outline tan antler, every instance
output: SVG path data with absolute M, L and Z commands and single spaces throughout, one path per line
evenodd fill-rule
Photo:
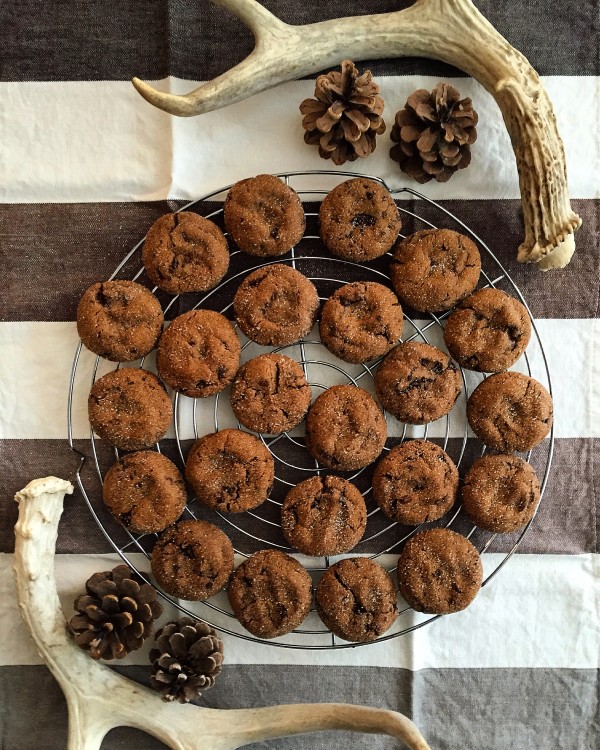
M 92 659 L 76 645 L 68 635 L 57 592 L 54 571 L 54 558 L 58 524 L 62 512 L 64 495 L 74 492 L 71 484 L 54 476 L 31 481 L 15 498 L 20 505 L 16 533 L 14 565 L 18 601 L 22 616 L 34 639 L 39 652 L 64 692 L 69 710 L 68 750 L 99 750 L 103 738 L 110 729 L 120 726 L 132 726 L 155 736 L 174 750 L 232 750 L 249 743 L 288 735 L 329 729 L 388 734 L 403 741 L 411 750 L 430 750 L 416 727 L 409 719 L 397 712 L 344 704 L 312 704 L 284 705 L 266 708 L 233 710 L 211 709 L 190 705 L 164 703 L 156 692 L 131 681 Z
M 282 22 L 254 0 L 212 0 L 234 13 L 250 27 L 255 37 L 255 48 L 245 60 L 222 75 L 183 96 L 161 93 L 135 77 L 132 82 L 140 94 L 153 105 L 178 116 L 193 116 L 223 107 L 273 86 L 340 63 L 343 58 L 358 60 L 408 56 L 435 58 L 458 67 L 478 80 L 495 99 L 501 111 L 512 142 L 518 169 L 525 227 L 525 238 L 518 251 L 518 261 L 536 263 L 541 270 L 565 267 L 575 250 L 573 233 L 581 224 L 580 218 L 571 210 L 568 193 L 564 152 L 551 102 L 537 74 L 526 58 L 503 38 L 469 0 L 418 0 L 411 7 L 397 12 L 338 19 L 302 26 L 292 26 Z

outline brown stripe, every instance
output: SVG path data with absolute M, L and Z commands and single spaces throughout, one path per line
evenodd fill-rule
M 595 439 L 561 439 L 556 441 L 553 464 L 545 494 L 534 521 L 518 552 L 537 553 L 573 554 L 599 551 L 594 470 Z M 0 552 L 12 552 L 14 548 L 12 529 L 17 518 L 17 507 L 12 498 L 30 479 L 52 474 L 73 480 L 78 460 L 63 440 L 5 440 L 0 442 L 0 473 L 3 477 L 5 489 L 0 507 L 0 528 L 5 530 L 0 539 Z M 74 496 L 66 499 L 64 515 L 60 525 L 57 549 L 58 553 L 107 553 L 113 549 L 93 520 L 80 492 L 76 490 Z M 88 442 L 81 440 L 75 446 L 87 456 L 82 475 L 84 484 L 95 507 L 118 544 L 126 544 L 129 540 L 104 509 Z M 200 509 L 194 504 L 195 512 L 220 526 L 227 532 L 238 549 L 250 552 L 265 545 L 251 541 L 247 535 L 236 530 L 209 510 Z M 278 530 L 243 513 L 232 518 L 237 525 L 249 532 L 273 542 L 285 544 Z M 390 545 L 398 538 L 397 529 L 372 542 L 361 545 L 357 552 L 372 552 Z M 497 536 L 490 551 L 503 552 L 511 549 L 517 534 Z M 105 471 L 114 460 L 112 450 L 106 444 L 98 444 L 101 466 Z M 278 523 L 278 506 L 270 502 L 256 511 L 262 517 Z M 463 472 L 471 464 L 479 445 L 477 441 L 471 440 L 461 466 Z M 164 451 L 178 462 L 174 441 L 165 441 Z M 460 440 L 450 440 L 448 452 L 457 459 L 460 449 Z M 276 482 L 272 497 L 280 501 L 287 490 Z M 381 514 L 377 514 L 370 522 L 369 532 L 381 528 Z M 540 474 L 543 468 L 533 454 L 532 464 Z M 366 474 L 363 481 L 368 484 L 369 478 Z M 369 508 L 375 507 L 369 499 Z
M 108 277 L 131 248 L 142 238 L 153 221 L 165 212 L 175 209 L 181 203 L 163 201 L 142 203 L 38 204 L 0 205 L 0 224 L 3 228 L 2 252 L 4 281 L 0 305 L 0 321 L 34 320 L 45 321 L 74 320 L 79 296 L 91 283 Z M 597 314 L 599 283 L 597 265 L 599 200 L 573 200 L 574 209 L 583 217 L 583 225 L 577 236 L 577 252 L 567 269 L 541 274 L 534 267 L 518 264 L 514 256 L 523 234 L 519 202 L 515 200 L 467 200 L 441 202 L 486 242 L 521 289 L 535 317 L 558 318 L 591 318 Z M 440 213 L 420 201 L 415 210 L 440 222 Z M 140 267 L 138 253 L 125 273 L 130 275 Z M 405 226 L 406 233 L 422 227 L 407 219 Z M 238 257 L 238 264 L 252 265 L 252 259 Z M 493 274 L 495 265 L 487 261 L 484 265 Z M 321 249 L 316 242 L 311 252 L 320 253 Z

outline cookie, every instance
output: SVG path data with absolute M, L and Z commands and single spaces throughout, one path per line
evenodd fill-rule
M 410 440 L 395 447 L 378 463 L 373 478 L 373 497 L 385 514 L 394 521 L 408 525 L 416 525 L 441 518 L 454 504 L 458 495 L 459 477 L 457 468 L 449 456 L 440 447 L 426 440 Z
M 473 601 L 481 587 L 483 575 L 482 563 L 478 552 L 471 542 L 461 535 L 448 529 L 436 528 L 417 533 L 407 541 L 399 558 L 397 572 L 399 590 L 406 602 L 417 611 L 434 614 L 448 614 L 463 610 Z
M 552 426 L 553 412 L 552 398 L 543 385 L 536 380 L 520 373 L 511 371 L 493 374 L 480 383 L 468 399 L 467 408 L 467 416 L 470 426 L 478 437 L 491 448 L 502 453 L 511 453 L 515 451 L 527 451 L 542 441 L 548 434 Z
M 361 363 L 386 354 L 400 339 L 403 326 L 403 316 L 400 304 L 395 294 L 383 285 L 373 282 L 354 282 L 337 289 L 323 307 L 320 323 L 320 334 L 323 344 L 335 355 L 346 362 Z
M 402 302 L 415 310 L 422 312 L 440 312 L 450 309 L 474 291 L 478 282 L 481 270 L 480 252 L 474 242 L 467 237 L 450 229 L 429 229 L 414 233 L 398 243 L 394 250 L 390 266 L 390 274 L 394 288 Z
M 233 411 L 239 422 L 249 429 L 260 433 L 277 434 L 290 430 L 303 420 L 310 405 L 311 392 L 301 366 L 287 356 L 273 353 L 258 356 L 245 363 L 238 371 L 231 388 L 231 404 Z
M 388 252 L 395 242 L 401 227 L 401 222 L 398 209 L 391 195 L 386 188 L 376 181 L 361 177 L 348 180 L 340 184 L 330 191 L 321 204 L 319 218 L 321 237 L 327 249 L 333 254 L 346 260 L 359 263 L 372 260 Z
M 348 481 L 338 476 L 313 476 L 303 481 L 289 491 L 283 502 L 281 510 L 281 524 L 284 535 L 289 544 L 303 554 L 314 556 L 323 556 L 336 555 L 348 552 L 356 546 L 365 532 L 367 520 L 367 513 L 364 498 L 358 489 Z
M 383 448 L 387 434 L 385 419 L 379 407 L 367 392 L 355 386 L 347 385 L 339 385 L 328 389 L 319 396 L 309 410 L 306 422 L 306 446 L 311 455 L 319 461 L 322 466 L 341 471 L 351 471 L 362 468 L 376 460 Z
M 267 346 L 285 346 L 294 343 L 308 334 L 314 325 L 319 308 L 319 301 L 317 291 L 312 282 L 298 271 L 286 265 L 274 264 L 257 269 L 243 280 L 234 297 L 234 311 L 239 327 L 246 336 L 256 343 Z
M 209 310 L 192 310 L 175 318 L 164 332 L 160 340 L 157 353 L 157 369 L 160 376 L 171 388 L 189 397 L 200 398 L 211 396 L 225 389 L 232 381 L 238 369 L 241 349 L 240 342 L 232 325 L 222 314 Z
M 145 356 L 155 348 L 161 333 L 164 319 L 160 303 L 150 291 L 141 285 L 131 281 L 116 280 L 93 284 L 81 297 L 77 311 L 77 331 L 85 347 L 94 353 L 108 360 L 118 362 L 133 361 Z
M 176 521 L 184 510 L 187 499 L 185 484 L 183 478 L 175 465 L 163 455 L 155 451 L 141 451 L 125 455 L 110 468 L 105 477 L 103 485 L 103 497 L 104 503 L 122 525 L 133 533 L 142 534 L 159 533 Z
M 250 255 L 264 257 L 278 256 L 286 253 L 302 239 L 305 227 L 305 216 L 302 204 L 296 192 L 277 177 L 266 173 L 237 182 L 230 188 L 224 206 L 224 217 L 225 227 L 236 244 L 241 250 Z
M 487 288 L 479 290 L 461 302 L 457 309 L 448 317 L 444 333 L 444 340 L 451 355 L 462 367 L 481 372 L 498 372 L 512 366 L 524 352 L 529 342 L 531 333 L 531 324 L 529 315 L 524 305 L 516 299 L 497 289 Z
M 540 498 L 540 485 L 535 472 L 529 463 L 514 455 L 486 455 L 476 461 L 466 475 L 462 491 L 462 500 L 463 508 L 476 525 L 485 530 L 502 533 L 515 531 L 530 521 L 534 514 Z
M 400 344 L 389 353 L 380 365 L 375 376 L 376 392 L 384 408 L 399 420 L 411 424 L 425 424 L 439 419 L 451 410 L 461 391 L 462 383 L 460 373 L 446 353 L 430 345 L 417 342 L 407 342 Z
M 274 461 L 269 451 L 260 439 L 248 433 L 233 429 L 227 429 L 201 437 L 191 449 L 186 462 L 185 475 L 197 498 L 203 505 L 223 513 L 236 513 L 255 508 L 266 500 L 272 488 L 274 477 Z
M 322 576 L 316 588 L 315 599 L 317 611 L 324 624 L 336 635 L 345 640 L 353 642 L 365 642 L 372 641 L 383 635 L 392 625 L 397 616 L 396 595 L 393 582 L 389 574 L 378 564 L 367 558 L 347 558 L 329 567 Z
M 171 294 L 179 294 L 189 292 L 205 292 L 217 285 L 227 272 L 229 265 L 229 250 L 226 238 L 218 227 L 211 221 L 193 212 L 182 211 L 163 215 L 152 225 L 144 241 L 142 249 L 142 260 L 147 276 L 161 289 Z
M 214 595 L 225 586 L 233 570 L 234 564 L 234 552 L 232 544 L 228 537 L 214 525 L 202 520 L 183 520 L 167 529 L 158 539 L 151 554 L 151 567 L 154 578 L 160 587 L 170 595 L 184 600 L 203 601 Z
M 166 434 L 172 418 L 172 405 L 164 387 L 153 373 L 137 368 L 122 368 L 108 373 L 95 382 L 90 392 L 88 400 L 88 413 L 90 424 L 97 435 L 122 450 L 133 451 L 150 447 Z
M 312 601 L 312 582 L 309 574 L 295 559 L 278 550 L 262 550 L 255 553 L 238 567 L 232 577 L 228 589 L 229 602 L 235 615 L 244 628 L 257 637 L 269 639 L 278 637 L 291 632 L 298 627 L 309 613 Z

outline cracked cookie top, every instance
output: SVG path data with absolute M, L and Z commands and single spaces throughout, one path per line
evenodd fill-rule
M 386 354 L 399 340 L 402 334 L 403 322 L 402 308 L 395 294 L 388 288 L 378 283 L 359 281 L 345 285 L 336 290 L 323 307 L 320 323 L 320 334 L 322 342 L 331 352 L 344 361 L 352 363 L 361 363 Z
M 238 368 L 241 348 L 239 340 L 231 323 L 222 314 L 208 310 L 192 310 L 175 318 L 161 336 L 157 353 L 157 367 L 160 377 L 173 389 L 191 397 L 205 397 L 213 395 L 225 389 L 232 381 Z
M 403 303 L 420 312 L 440 312 L 450 309 L 467 296 L 472 293 L 478 282 L 481 270 L 481 262 L 478 248 L 472 240 L 457 232 L 447 229 L 430 229 L 417 232 L 398 242 L 393 252 L 393 256 L 390 262 L 390 274 L 394 288 Z
M 360 557 L 344 559 L 328 568 L 321 577 L 316 589 L 315 599 L 317 611 L 322 621 L 333 633 L 347 641 L 358 642 L 372 641 L 383 635 L 391 626 L 397 617 L 396 592 L 391 577 L 381 566 L 369 559 Z
M 142 260 L 148 278 L 161 289 L 171 294 L 178 294 L 188 292 L 204 292 L 214 287 L 225 275 L 229 266 L 229 250 L 226 238 L 218 227 L 211 221 L 195 213 L 182 211 L 163 215 L 153 224 L 147 234 L 142 249 Z
M 272 353 L 257 356 L 240 367 L 232 384 L 230 400 L 236 418 L 247 428 L 259 433 L 278 434 L 290 430 L 302 421 L 310 405 L 311 392 L 301 366 L 292 359 L 284 355 Z
M 266 500 L 272 488 L 274 477 L 274 461 L 268 449 L 260 439 L 246 432 L 233 429 L 227 429 L 201 437 L 191 449 L 186 462 L 185 476 L 199 501 L 206 506 L 220 512 L 235 513 L 255 508 Z
M 523 304 L 503 291 L 491 288 L 484 288 L 466 298 L 448 318 L 444 333 L 444 340 L 452 357 L 463 367 L 480 372 L 498 372 L 509 368 L 516 362 L 525 350 L 529 342 L 531 333 L 531 324 L 529 314 Z

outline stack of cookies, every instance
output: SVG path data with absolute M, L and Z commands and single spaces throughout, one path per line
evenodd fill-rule
M 441 520 L 459 500 L 475 524 L 492 532 L 512 532 L 532 520 L 541 491 L 533 468 L 513 452 L 530 450 L 548 434 L 552 421 L 552 398 L 539 382 L 509 369 L 524 352 L 530 338 L 530 316 L 521 302 L 494 288 L 476 289 L 482 268 L 478 248 L 470 238 L 449 229 L 428 229 L 402 238 L 400 212 L 383 184 L 363 177 L 342 182 L 325 197 L 319 211 L 320 235 L 326 251 L 346 264 L 364 264 L 390 254 L 390 286 L 366 280 L 343 284 L 322 304 L 313 282 L 284 260 L 261 265 L 242 279 L 232 303 L 237 327 L 250 341 L 271 349 L 240 365 L 241 345 L 235 327 L 222 313 L 196 308 L 175 318 L 165 330 L 160 301 L 141 283 L 113 280 L 92 285 L 81 298 L 76 322 L 83 344 L 99 356 L 118 363 L 139 361 L 156 348 L 157 375 L 135 366 L 118 368 L 94 382 L 87 405 L 93 432 L 125 453 L 107 473 L 103 490 L 104 504 L 130 533 L 158 535 L 150 558 L 154 579 L 167 594 L 186 600 L 205 600 L 226 587 L 232 610 L 246 630 L 260 638 L 276 638 L 298 628 L 314 604 L 323 622 L 336 636 L 353 642 L 375 641 L 391 627 L 397 615 L 396 588 L 390 573 L 366 556 L 347 557 L 328 567 L 314 590 L 310 575 L 298 561 L 280 550 L 260 550 L 234 569 L 234 551 L 228 536 L 209 521 L 183 518 L 189 488 L 204 507 L 226 515 L 251 511 L 269 499 L 275 476 L 274 459 L 261 435 L 278 436 L 305 422 L 306 448 L 321 470 L 290 489 L 281 506 L 281 530 L 290 547 L 304 555 L 324 558 L 351 553 L 365 535 L 368 513 L 363 494 L 343 472 L 359 472 L 373 463 L 373 500 L 392 523 L 414 527 Z M 415 610 L 442 614 L 463 610 L 476 596 L 483 578 L 478 552 L 468 539 L 446 528 L 428 528 L 415 533 L 401 551 L 396 573 L 399 593 Z M 149 230 L 141 250 L 145 273 L 153 284 L 167 294 L 204 293 L 216 287 L 227 274 L 230 257 L 228 239 L 216 224 L 193 212 L 184 211 L 161 216 Z M 223 214 L 227 236 L 244 254 L 271 259 L 286 255 L 305 235 L 305 215 L 299 196 L 277 176 L 261 175 L 235 184 L 228 192 Z M 461 393 L 463 380 L 459 367 L 489 374 L 467 399 L 467 420 L 475 433 L 493 452 L 474 462 L 461 484 L 457 467 L 447 453 L 429 440 L 409 440 L 383 453 L 387 436 L 385 412 L 403 424 L 423 425 L 449 414 Z M 153 448 L 171 426 L 172 408 L 167 387 L 185 396 L 204 399 L 230 388 L 230 404 L 241 429 L 225 429 L 199 438 L 188 454 L 184 477 L 172 462 Z M 278 351 L 305 338 L 317 321 L 322 344 L 342 362 L 375 366 L 375 397 L 355 385 L 333 385 L 314 399 L 302 365 Z M 402 342 L 403 308 L 446 318 L 444 338 L 448 351 L 410 340 Z

